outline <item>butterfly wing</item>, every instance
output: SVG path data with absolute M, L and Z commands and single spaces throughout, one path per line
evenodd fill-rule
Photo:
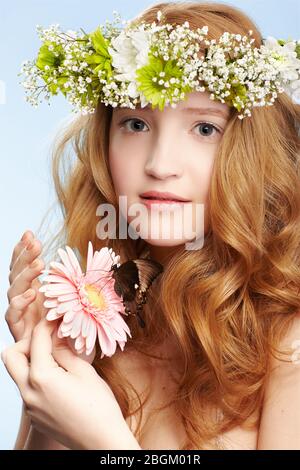
M 143 306 L 146 302 L 146 298 L 147 292 L 149 288 L 158 275 L 163 271 L 163 266 L 159 263 L 153 260 L 141 259 L 134 260 L 134 261 L 138 268 L 139 280 L 139 289 L 137 294 L 136 309 L 136 315 L 138 320 L 141 327 L 145 328 L 145 323 L 142 317 Z
M 114 271 L 113 276 L 115 279 L 115 290 L 118 295 L 123 297 L 123 302 L 126 313 L 136 315 L 139 325 L 143 328 L 145 327 L 145 323 L 141 315 L 144 303 L 146 303 L 146 294 L 148 289 L 156 278 L 163 270 L 163 268 L 161 264 L 153 260 L 143 259 L 138 259 L 136 260 L 131 260 L 124 263 Z
M 136 296 L 136 292 L 135 285 L 139 285 L 139 281 L 138 270 L 136 265 L 131 259 L 117 268 L 113 273 L 113 277 L 115 280 L 115 285 L 114 287 L 117 295 L 122 296 L 124 301 L 134 301 Z
M 161 264 L 153 260 L 142 259 L 133 260 L 138 269 L 139 286 L 142 293 L 146 293 L 148 289 L 151 285 L 155 279 L 163 270 L 163 268 Z

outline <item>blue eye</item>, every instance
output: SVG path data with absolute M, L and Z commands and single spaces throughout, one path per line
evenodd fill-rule
M 215 126 L 209 123 L 205 122 L 200 122 L 202 123 L 198 123 L 195 127 L 203 126 L 203 129 L 205 129 L 205 133 L 201 135 L 205 137 L 210 137 L 212 135 L 208 130 L 209 134 L 207 133 L 207 129 L 212 129 L 216 131 L 218 132 L 216 133 L 220 133 L 220 130 Z
M 126 126 L 127 123 L 131 121 L 134 121 L 135 123 L 139 123 L 143 125 L 145 125 L 145 123 L 141 120 L 137 118 L 130 118 L 125 120 L 120 123 L 122 126 L 123 124 L 127 131 L 129 129 Z M 133 131 L 133 132 L 141 130 L 138 128 L 137 130 L 136 128 L 133 130 L 131 127 L 130 131 Z
M 141 120 L 137 118 L 128 118 L 130 119 L 126 119 L 120 123 L 121 127 L 123 127 L 131 133 L 139 133 L 143 130 L 143 126 L 147 125 Z M 203 126 L 204 132 L 202 135 L 198 134 L 199 137 L 208 137 L 215 136 L 212 134 L 214 133 L 209 131 L 209 129 L 214 130 L 218 133 L 220 134 L 221 133 L 219 129 L 215 126 L 214 125 L 207 122 L 199 122 L 195 127 Z M 135 127 L 134 128 L 129 124 L 129 129 L 126 125 L 129 123 L 133 123 L 134 123 Z

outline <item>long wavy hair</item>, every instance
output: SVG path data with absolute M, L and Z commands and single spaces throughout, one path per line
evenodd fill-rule
M 279 357 L 280 342 L 300 308 L 300 269 L 299 246 L 300 242 L 299 109 L 284 92 L 279 95 L 273 106 L 253 109 L 251 117 L 240 120 L 232 107 L 229 120 L 216 154 L 209 192 L 209 209 L 210 225 L 202 249 L 193 251 L 179 250 L 171 257 L 159 279 L 159 295 L 154 297 L 150 290 L 147 303 L 144 308 L 145 328 L 140 330 L 133 316 L 126 317 L 133 336 L 127 340 L 126 348 L 156 359 L 155 348 L 168 338 L 172 338 L 178 346 L 182 360 L 182 371 L 175 390 L 170 395 L 169 405 L 173 406 L 185 429 L 187 438 L 180 449 L 213 449 L 216 436 L 239 425 L 258 426 L 267 378 L 270 371 L 270 357 Z M 96 250 L 109 245 L 120 255 L 122 262 L 139 257 L 147 244 L 142 239 L 100 240 L 96 235 L 96 209 L 100 203 L 113 203 L 118 212 L 117 202 L 108 162 L 109 136 L 112 108 L 100 102 L 94 114 L 78 118 L 62 133 L 54 148 L 53 175 L 59 203 L 63 216 L 63 223 L 55 239 L 59 243 L 65 243 L 77 250 L 85 268 L 88 240 L 92 241 Z M 158 9 L 163 13 L 166 22 L 178 24 L 188 21 L 192 30 L 207 24 L 209 28 L 209 39 L 218 39 L 224 31 L 245 35 L 252 29 L 256 48 L 261 45 L 262 37 L 255 24 L 241 10 L 225 4 L 193 2 L 166 2 L 151 6 L 134 20 L 155 21 Z M 119 351 L 113 356 L 100 359 L 98 346 L 93 366 L 112 388 L 126 419 L 139 411 L 140 420 L 134 433 L 138 439 L 142 434 L 142 413 L 149 394 L 144 401 L 116 364 Z M 220 410 L 221 419 L 216 420 L 211 413 L 212 408 Z M 69 146 L 75 155 L 75 161 L 70 159 Z

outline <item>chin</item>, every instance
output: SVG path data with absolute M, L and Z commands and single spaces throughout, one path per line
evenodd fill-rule
M 152 246 L 163 247 L 174 247 L 182 245 L 188 241 L 186 240 L 180 240 L 176 239 L 172 240 L 172 239 L 167 240 L 159 239 L 151 239 L 142 237 L 142 234 L 141 237 L 145 241 L 150 245 Z

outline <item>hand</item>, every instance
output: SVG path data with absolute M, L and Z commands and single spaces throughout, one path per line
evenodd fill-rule
M 33 330 L 32 338 L 27 337 L 5 350 L 1 357 L 8 372 L 18 387 L 27 409 L 28 414 L 37 430 L 47 435 L 71 449 L 126 449 L 131 448 L 140 449 L 136 440 L 127 426 L 117 401 L 112 391 L 106 382 L 99 376 L 91 365 L 73 353 L 65 340 L 57 338 L 57 322 L 50 322 L 44 318 L 39 323 Z
M 42 283 L 38 280 L 38 276 L 44 268 L 44 262 L 39 256 L 42 249 L 42 245 L 40 241 L 36 239 L 31 231 L 26 231 L 21 239 L 14 248 L 11 260 L 9 278 L 10 286 L 7 292 L 7 296 L 9 303 L 5 316 L 9 329 L 16 342 L 31 334 L 34 327 L 39 321 L 45 310 L 43 306 L 44 296 L 38 290 Z M 29 288 L 29 297 L 24 295 Z M 32 266 L 33 261 L 37 264 Z

